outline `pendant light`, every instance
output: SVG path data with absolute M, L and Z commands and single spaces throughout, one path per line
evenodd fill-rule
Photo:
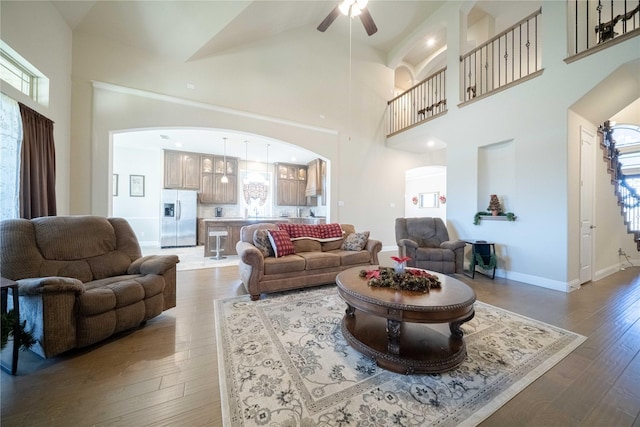
M 248 141 L 245 140 L 245 174 L 244 181 L 243 179 L 244 184 L 248 184 L 249 183 L 248 170 Z
M 227 138 L 225 137 L 223 138 L 224 142 L 224 148 L 223 167 L 223 176 L 221 179 L 221 183 L 225 184 L 228 183 L 228 178 L 226 175 L 227 168 L 226 159 L 226 142 Z
M 266 149 L 266 173 L 265 184 L 267 187 L 270 183 L 269 176 L 269 148 L 270 144 L 267 144 Z

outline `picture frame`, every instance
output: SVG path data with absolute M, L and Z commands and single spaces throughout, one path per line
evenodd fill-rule
M 145 175 L 129 175 L 130 179 L 130 197 L 145 197 Z
M 430 192 L 426 193 L 419 193 L 419 208 L 439 208 L 439 192 Z
M 118 195 L 118 189 L 119 175 L 117 174 L 113 174 L 112 179 L 112 196 L 117 197 Z

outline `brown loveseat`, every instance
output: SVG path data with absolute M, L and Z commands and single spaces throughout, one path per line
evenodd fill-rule
M 365 246 L 361 251 L 347 245 L 351 250 L 343 249 L 345 240 L 364 233 L 356 233 L 353 225 L 343 224 L 339 226 L 344 232 L 341 238 L 329 241 L 320 241 L 306 238 L 292 241 L 295 253 L 279 257 L 264 254 L 256 245 L 255 239 L 257 230 L 278 230 L 278 225 L 270 223 L 262 223 L 242 227 L 240 241 L 235 245 L 239 256 L 239 270 L 242 281 L 252 300 L 257 300 L 261 294 L 308 287 L 317 285 L 335 283 L 336 275 L 343 270 L 357 266 L 378 265 L 378 254 L 382 248 L 381 241 L 368 239 L 368 232 Z
M 2 277 L 18 282 L 21 320 L 25 320 L 37 341 L 32 350 L 46 359 L 71 349 L 87 346 L 107 338 L 116 333 L 136 327 L 176 305 L 176 266 L 178 259 L 176 255 L 142 257 L 137 239 L 129 224 L 123 218 L 108 218 L 93 216 L 40 217 L 32 220 L 21 219 L 7 220 L 0 222 L 0 266 Z

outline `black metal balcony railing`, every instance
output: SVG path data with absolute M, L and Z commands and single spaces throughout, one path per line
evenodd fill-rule
M 460 57 L 464 91 L 463 96 L 464 101 L 469 101 L 476 97 L 489 93 L 538 72 L 541 68 L 541 46 L 539 42 L 541 8 L 514 25 L 468 53 Z
M 597 0 L 570 0 L 568 4 L 569 8 L 569 18 L 575 21 L 568 26 L 571 32 L 569 40 L 571 40 L 570 55 L 576 55 L 602 46 L 606 43 L 616 40 L 620 40 L 633 35 L 629 33 L 640 31 L 640 0 L 611 0 L 607 1 Z
M 447 108 L 446 92 L 445 87 L 446 67 L 445 67 L 425 79 L 416 85 L 394 98 L 388 102 L 389 124 L 388 137 L 400 131 L 405 130 L 426 120 L 446 112 Z

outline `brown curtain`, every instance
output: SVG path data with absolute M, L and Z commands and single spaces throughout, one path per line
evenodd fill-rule
M 23 138 L 20 177 L 20 216 L 27 219 L 45 216 L 55 216 L 57 212 L 55 186 L 56 175 L 55 166 L 55 151 L 53 133 L 53 122 L 49 119 L 21 103 L 19 103 L 23 126 Z

